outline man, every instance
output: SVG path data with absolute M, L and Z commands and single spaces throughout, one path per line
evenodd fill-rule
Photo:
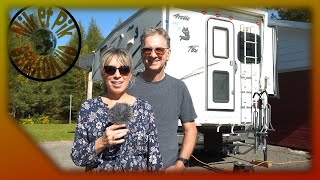
M 198 117 L 195 112 L 190 94 L 186 86 L 182 81 L 172 77 L 164 72 L 166 64 L 170 57 L 170 39 L 166 31 L 160 27 L 155 29 L 146 29 L 141 37 L 141 54 L 145 68 L 144 72 L 136 74 L 135 83 L 128 91 L 128 93 L 146 100 L 152 105 L 154 109 L 156 125 L 159 138 L 160 152 L 163 158 L 163 164 L 167 171 L 177 171 L 184 170 L 188 163 L 196 142 L 197 130 L 194 119 Z M 184 132 L 184 138 L 182 142 L 182 146 L 179 153 L 179 149 L 177 135 L 178 121 L 180 118 Z

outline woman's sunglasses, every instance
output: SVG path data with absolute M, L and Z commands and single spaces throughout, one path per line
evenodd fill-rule
M 121 66 L 118 68 L 117 68 L 113 66 L 104 66 L 104 70 L 106 74 L 111 75 L 115 74 L 116 70 L 118 69 L 120 74 L 123 75 L 128 75 L 130 71 L 130 67 L 128 66 Z
M 143 55 L 148 56 L 150 56 L 153 50 L 154 50 L 157 55 L 157 56 L 162 57 L 164 54 L 166 50 L 166 49 L 170 49 L 168 48 L 161 48 L 159 47 L 154 49 L 152 48 L 142 48 L 142 51 Z

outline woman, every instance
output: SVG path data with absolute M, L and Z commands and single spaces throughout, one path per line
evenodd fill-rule
M 87 171 L 134 171 L 157 170 L 163 170 L 163 165 L 159 149 L 158 138 L 154 120 L 154 114 L 151 105 L 144 100 L 137 98 L 126 93 L 126 89 L 132 77 L 132 58 L 125 50 L 119 49 L 111 49 L 103 53 L 101 58 L 100 69 L 101 75 L 103 82 L 104 95 L 96 98 L 85 101 L 80 108 L 77 122 L 73 147 L 71 152 L 71 156 L 74 163 L 79 166 L 85 166 Z M 128 125 L 124 124 L 115 124 L 111 125 L 110 110 L 117 103 L 125 103 L 130 105 L 133 115 Z

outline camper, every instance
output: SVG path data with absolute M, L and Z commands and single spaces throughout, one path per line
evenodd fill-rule
M 191 95 L 198 116 L 196 123 L 199 132 L 198 145 L 209 151 L 216 151 L 226 153 L 244 153 L 254 150 L 262 149 L 265 155 L 264 159 L 267 160 L 267 139 L 269 131 L 273 130 L 271 119 L 271 107 L 268 102 L 268 98 L 277 96 L 277 47 L 277 29 L 268 26 L 268 12 L 256 9 L 233 8 L 219 9 L 186 9 L 167 7 L 155 9 L 141 9 L 113 30 L 94 53 L 92 69 L 92 81 L 102 80 L 98 70 L 100 55 L 100 51 L 106 48 L 118 47 L 127 49 L 133 55 L 135 72 L 143 71 L 143 65 L 141 57 L 140 37 L 146 27 L 161 27 L 167 30 L 171 39 L 171 56 L 165 71 L 172 76 L 183 81 L 187 86 Z M 248 147 L 245 151 L 241 151 L 240 146 Z

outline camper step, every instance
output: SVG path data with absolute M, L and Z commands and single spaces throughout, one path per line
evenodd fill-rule
M 245 58 L 253 58 L 254 59 L 258 57 L 254 56 L 245 56 Z
M 246 43 L 257 44 L 257 42 L 253 41 L 245 41 Z

